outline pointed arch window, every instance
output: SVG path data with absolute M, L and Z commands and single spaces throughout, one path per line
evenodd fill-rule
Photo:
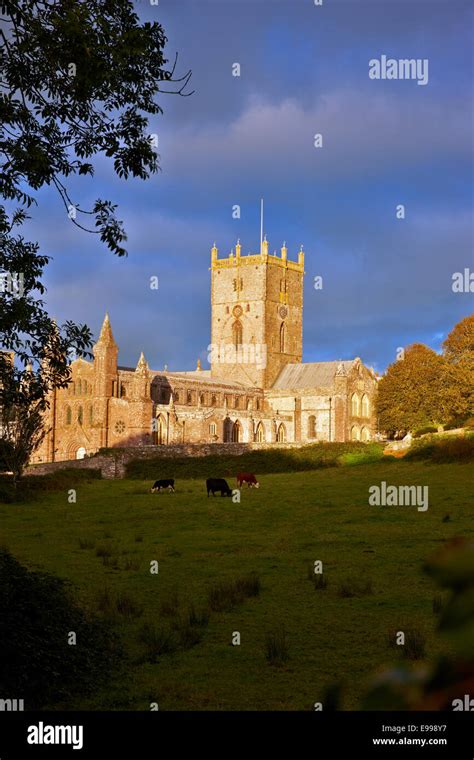
M 353 426 L 351 429 L 351 440 L 354 441 L 359 441 L 360 439 L 360 431 L 358 427 L 359 426 Z
M 362 398 L 361 407 L 361 416 L 364 417 L 369 417 L 369 399 L 367 394 L 364 394 Z
M 241 322 L 238 320 L 233 323 L 232 330 L 232 338 L 234 346 L 237 347 L 241 346 L 243 341 L 243 333 L 242 326 Z
M 360 414 L 360 401 L 358 396 L 355 392 L 352 396 L 351 401 L 351 410 L 352 416 L 354 416 L 358 417 Z
M 67 406 L 66 411 L 66 424 L 69 425 L 70 425 L 72 421 L 72 417 L 71 408 L 70 406 Z
M 241 441 L 242 429 L 240 424 L 238 420 L 236 420 L 232 428 L 232 442 L 236 442 L 237 443 Z
M 79 405 L 77 417 L 78 424 L 82 425 L 83 423 L 83 407 Z

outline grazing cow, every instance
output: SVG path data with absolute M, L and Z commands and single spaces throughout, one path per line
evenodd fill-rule
M 229 487 L 228 483 L 225 479 L 217 478 L 208 478 L 206 481 L 207 492 L 208 498 L 211 491 L 214 497 L 216 492 L 220 492 L 222 496 L 232 496 L 232 491 Z
M 253 473 L 239 473 L 237 476 L 237 481 L 239 488 L 246 482 L 248 487 L 252 487 L 259 488 L 259 483 Z
M 174 487 L 174 483 L 175 483 L 174 479 L 163 479 L 161 480 L 157 480 L 154 484 L 151 490 L 152 493 L 159 492 L 163 490 L 168 490 L 170 493 L 175 491 Z

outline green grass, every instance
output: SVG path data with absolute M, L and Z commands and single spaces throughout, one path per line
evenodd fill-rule
M 304 472 L 264 474 L 252 465 L 261 482 L 260 490 L 242 489 L 240 502 L 206 495 L 204 479 L 180 479 L 172 461 L 169 466 L 176 478 L 176 494 L 149 494 L 150 480 L 92 481 L 76 482 L 77 504 L 68 503 L 68 481 L 61 490 L 40 492 L 32 503 L 0 504 L 1 541 L 28 568 L 46 570 L 74 582 L 80 605 L 111 621 L 124 646 L 123 670 L 93 696 L 76 700 L 75 708 L 148 710 L 151 702 L 158 702 L 161 710 L 253 709 L 258 710 L 308 710 L 338 681 L 344 682 L 344 708 L 356 709 L 370 672 L 408 656 L 386 644 L 391 631 L 406 630 L 419 663 L 440 653 L 444 645 L 435 633 L 438 616 L 433 613 L 433 600 L 439 589 L 422 571 L 423 562 L 450 537 L 472 534 L 472 468 L 467 464 L 437 464 L 386 460 L 352 467 L 325 467 Z M 429 509 L 421 514 L 415 507 L 369 507 L 368 487 L 383 480 L 391 484 L 429 486 Z M 309 580 L 308 569 L 318 560 L 323 561 L 324 587 L 321 591 Z M 413 646 L 412 632 L 421 632 L 425 638 Z M 232 646 L 233 633 L 240 632 L 241 646 Z M 159 561 L 159 574 L 149 573 L 152 562 Z

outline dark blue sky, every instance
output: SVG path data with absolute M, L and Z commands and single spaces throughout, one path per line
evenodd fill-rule
M 105 310 L 109 311 L 122 365 L 135 365 L 142 349 L 152 368 L 192 369 L 198 356 L 205 360 L 210 332 L 210 248 L 215 239 L 221 256 L 228 253 L 240 236 L 243 253 L 257 251 L 259 243 L 259 198 L 265 197 L 265 228 L 272 252 L 286 240 L 293 260 L 302 243 L 306 254 L 304 325 L 304 361 L 359 357 L 380 371 L 395 359 L 396 348 L 418 340 L 438 349 L 455 322 L 473 311 L 472 294 L 454 294 L 451 289 L 452 273 L 473 266 L 473 112 L 472 3 L 455 0 L 375 0 L 371 2 L 327 0 L 318 8 L 312 0 L 160 0 L 156 7 L 143 0 L 136 5 L 142 19 L 159 19 L 168 35 L 168 58 L 179 52 L 179 71 L 193 70 L 193 97 L 162 96 L 163 115 L 152 119 L 149 132 L 158 134 L 162 171 L 147 181 L 120 181 L 104 158 L 96 161 L 96 177 L 70 182 L 72 197 L 84 207 L 100 197 L 117 201 L 129 235 L 127 259 L 116 259 L 96 238 L 73 227 L 53 190 L 42 191 L 25 237 L 39 241 L 42 251 L 54 257 L 46 276 L 48 309 L 57 319 L 87 322 L 97 336 Z M 429 83 L 421 87 L 416 81 L 370 80 L 368 60 L 381 57 L 429 59 Z M 406 220 L 396 220 L 396 205 L 405 204 Z M 323 133 L 323 149 L 313 147 L 314 133 Z M 232 219 L 232 205 L 241 205 L 241 220 Z M 323 291 L 313 288 L 315 275 L 323 276 Z M 231 76 L 234 62 L 241 63 L 241 78 Z M 149 279 L 159 276 L 159 291 L 150 290 Z

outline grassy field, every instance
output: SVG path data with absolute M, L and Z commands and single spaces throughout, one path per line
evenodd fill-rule
M 433 599 L 439 592 L 422 571 L 423 562 L 447 539 L 460 535 L 472 535 L 472 467 L 467 464 L 428 464 L 420 462 L 383 461 L 355 466 L 262 475 L 260 490 L 242 490 L 240 504 L 228 498 L 207 498 L 203 480 L 177 480 L 176 494 L 149 494 L 150 480 L 92 481 L 77 485 L 77 503 L 69 503 L 67 482 L 63 490 L 40 493 L 32 503 L 0 504 L 1 541 L 28 568 L 46 570 L 74 582 L 77 596 L 84 607 L 112 619 L 125 647 L 121 668 L 103 691 L 72 706 L 87 709 L 149 709 L 150 702 L 158 702 L 160 710 L 250 709 L 255 710 L 310 710 L 333 683 L 344 682 L 344 708 L 355 709 L 369 673 L 403 655 L 389 646 L 388 637 L 394 631 L 414 629 L 426 635 L 426 657 L 439 653 L 443 645 L 434 633 Z M 415 507 L 369 507 L 368 487 L 384 480 L 391 484 L 429 485 L 429 510 L 419 513 Z M 317 560 L 322 561 L 327 587 L 316 589 L 308 569 Z M 272 644 L 280 651 L 286 648 L 288 659 L 272 664 L 265 655 Z M 233 632 L 240 632 L 241 646 L 232 646 Z M 159 574 L 149 573 L 152 561 L 159 561 Z M 233 598 L 226 582 L 239 586 Z

